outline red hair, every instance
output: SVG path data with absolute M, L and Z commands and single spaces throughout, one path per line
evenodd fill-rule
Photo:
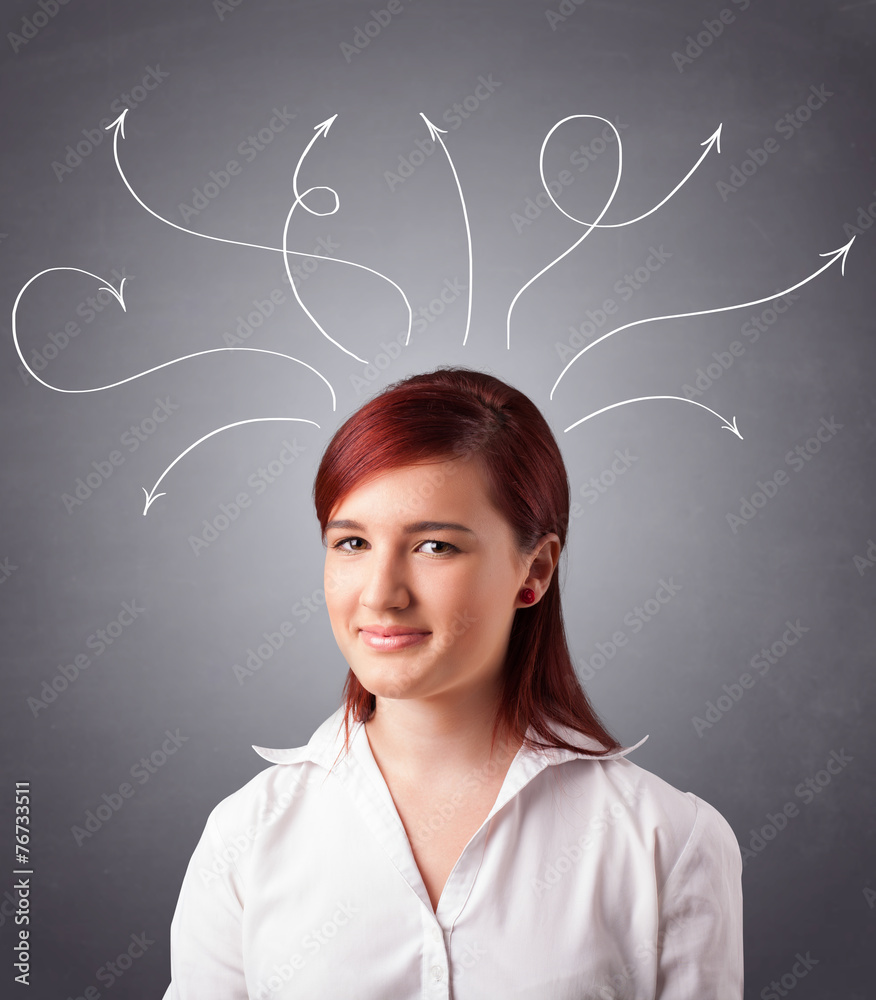
M 314 481 L 313 497 L 323 537 L 333 510 L 357 487 L 387 471 L 428 460 L 477 458 L 486 475 L 490 499 L 512 527 L 521 553 L 530 553 L 544 533 L 555 532 L 565 548 L 570 502 L 568 477 L 559 447 L 544 417 L 527 396 L 492 375 L 460 367 L 445 367 L 396 382 L 368 401 L 339 428 L 325 450 Z M 597 740 L 606 749 L 590 751 L 599 756 L 623 748 L 600 722 L 577 676 L 567 645 L 563 622 L 558 574 L 555 570 L 543 598 L 533 607 L 517 610 L 512 623 L 493 740 L 503 727 L 517 742 L 524 741 L 531 750 L 551 747 L 578 750 L 548 728 L 551 720 Z M 350 721 L 370 720 L 377 700 L 350 669 L 343 690 L 344 705 L 345 753 L 349 748 Z M 529 725 L 543 742 L 525 739 Z

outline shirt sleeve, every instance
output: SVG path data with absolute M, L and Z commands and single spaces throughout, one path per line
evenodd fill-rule
M 730 825 L 714 807 L 691 793 L 687 793 L 697 808 L 690 835 L 660 894 L 656 1000 L 689 1000 L 694 997 L 712 1000 L 743 1000 L 742 859 L 737 839 Z
M 237 852 L 227 848 L 217 822 L 217 807 L 210 815 L 186 871 L 170 929 L 171 957 L 171 982 L 162 1000 L 247 1000 L 248 996 L 244 973 L 242 949 L 243 881 L 234 862 Z

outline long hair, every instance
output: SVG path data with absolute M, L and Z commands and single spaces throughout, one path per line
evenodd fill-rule
M 461 367 L 442 367 L 432 372 L 412 376 L 388 386 L 345 421 L 328 444 L 315 477 L 313 498 L 323 537 L 332 512 L 352 490 L 385 472 L 423 461 L 477 458 L 486 475 L 490 499 L 512 527 L 520 553 L 530 553 L 544 533 L 555 532 L 564 550 L 569 518 L 570 495 L 568 477 L 559 447 L 543 415 L 526 395 L 492 375 Z M 494 742 L 501 729 L 531 749 L 580 749 L 551 730 L 549 722 L 559 723 L 598 741 L 606 749 L 590 751 L 597 756 L 613 752 L 622 746 L 602 725 L 580 684 L 568 649 L 562 615 L 559 579 L 555 570 L 546 593 L 535 606 L 515 611 L 503 670 L 501 695 L 493 729 Z M 349 669 L 343 691 L 345 739 L 344 752 L 349 750 L 350 721 L 369 721 L 376 708 L 376 699 Z M 530 725 L 541 741 L 525 737 Z

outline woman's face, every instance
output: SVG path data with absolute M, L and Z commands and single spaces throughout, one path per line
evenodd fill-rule
M 360 683 L 374 695 L 391 698 L 455 698 L 497 686 L 515 609 L 525 606 L 518 596 L 522 587 L 531 585 L 540 599 L 550 577 L 542 584 L 527 577 L 540 548 L 525 557 L 518 551 L 510 525 L 491 504 L 480 462 L 455 459 L 407 466 L 388 472 L 352 491 L 332 513 L 326 532 L 325 589 L 327 606 L 337 644 Z

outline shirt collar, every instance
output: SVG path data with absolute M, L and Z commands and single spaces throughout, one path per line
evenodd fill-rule
M 274 749 L 253 745 L 253 749 L 263 758 L 274 764 L 289 764 L 311 761 L 329 770 L 342 752 L 344 737 L 344 706 L 341 706 L 316 729 L 307 745 L 285 749 Z M 648 740 L 648 734 L 635 744 L 607 754 L 594 756 L 592 751 L 602 749 L 602 745 L 596 740 L 568 727 L 552 722 L 549 728 L 574 746 L 580 747 L 578 752 L 556 747 L 537 752 L 522 746 L 518 754 L 535 759 L 546 758 L 549 765 L 576 758 L 604 760 L 624 757 Z M 353 722 L 350 727 L 350 747 L 351 753 L 363 733 L 363 722 Z M 526 735 L 534 739 L 539 739 L 531 726 Z

